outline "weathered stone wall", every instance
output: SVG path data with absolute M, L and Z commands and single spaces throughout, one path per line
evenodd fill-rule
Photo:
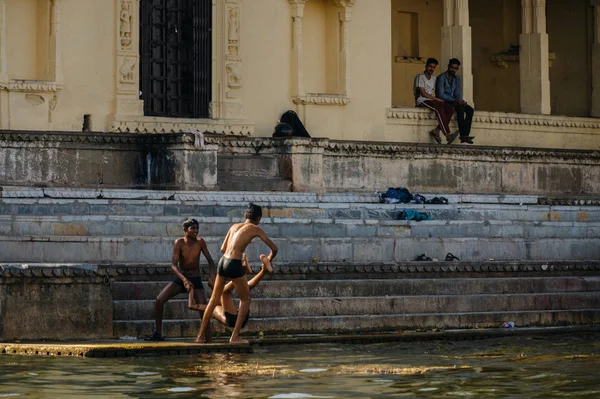
M 279 156 L 280 177 L 291 179 L 292 191 L 315 192 L 373 191 L 393 187 L 403 186 L 417 192 L 450 192 L 562 195 L 600 194 L 600 151 L 582 150 L 557 150 L 547 149 L 447 146 L 421 144 L 342 141 L 323 139 L 304 139 L 228 138 L 217 136 L 209 136 L 206 141 L 219 145 L 219 158 L 224 152 L 229 157 L 252 155 L 255 159 L 268 158 L 274 163 Z M 254 171 L 250 164 L 240 161 L 236 167 L 246 175 L 246 186 L 237 186 L 238 190 L 256 191 L 264 177 Z
M 185 189 L 212 189 L 216 184 L 216 147 L 204 146 L 202 136 L 189 133 L 154 134 L 127 134 L 60 132 L 30 132 L 0 131 L 0 183 L 5 185 L 81 187 L 162 188 Z
M 112 298 L 108 281 L 95 273 L 94 268 L 89 269 L 72 267 L 17 269 L 3 266 L 0 270 L 0 340 L 31 339 L 77 339 L 108 338 L 112 337 L 112 323 L 113 313 Z

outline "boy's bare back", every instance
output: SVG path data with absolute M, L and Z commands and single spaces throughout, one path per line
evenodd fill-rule
M 223 254 L 228 258 L 241 260 L 244 252 L 246 248 L 254 238 L 259 237 L 264 240 L 268 239 L 262 229 L 256 225 L 251 223 L 237 223 L 230 228 L 223 244 L 224 249 Z

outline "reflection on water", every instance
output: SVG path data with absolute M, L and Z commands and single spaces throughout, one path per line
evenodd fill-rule
M 256 347 L 254 354 L 244 354 L 112 359 L 55 358 L 0 356 L 0 398 L 167 398 L 259 398 L 263 399 L 362 398 L 442 398 L 461 397 L 484 398 L 552 398 L 557 397 L 600 398 L 600 334 L 567 336 L 531 337 L 512 337 L 478 341 L 372 344 L 366 345 L 314 344 L 316 345 Z

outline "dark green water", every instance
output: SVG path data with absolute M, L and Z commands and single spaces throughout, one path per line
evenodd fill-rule
M 600 334 L 540 337 L 512 337 L 477 341 L 343 345 L 334 344 L 256 347 L 254 354 L 104 359 L 21 357 L 5 355 L 0 356 L 0 398 L 270 398 L 274 399 L 297 398 L 560 398 L 600 398 Z

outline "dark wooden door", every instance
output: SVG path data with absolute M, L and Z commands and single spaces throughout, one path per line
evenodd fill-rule
M 140 9 L 140 80 L 141 91 L 140 97 L 144 102 L 144 115 L 155 116 L 189 118 L 209 118 L 209 106 L 211 98 L 212 34 L 212 0 L 141 0 Z

